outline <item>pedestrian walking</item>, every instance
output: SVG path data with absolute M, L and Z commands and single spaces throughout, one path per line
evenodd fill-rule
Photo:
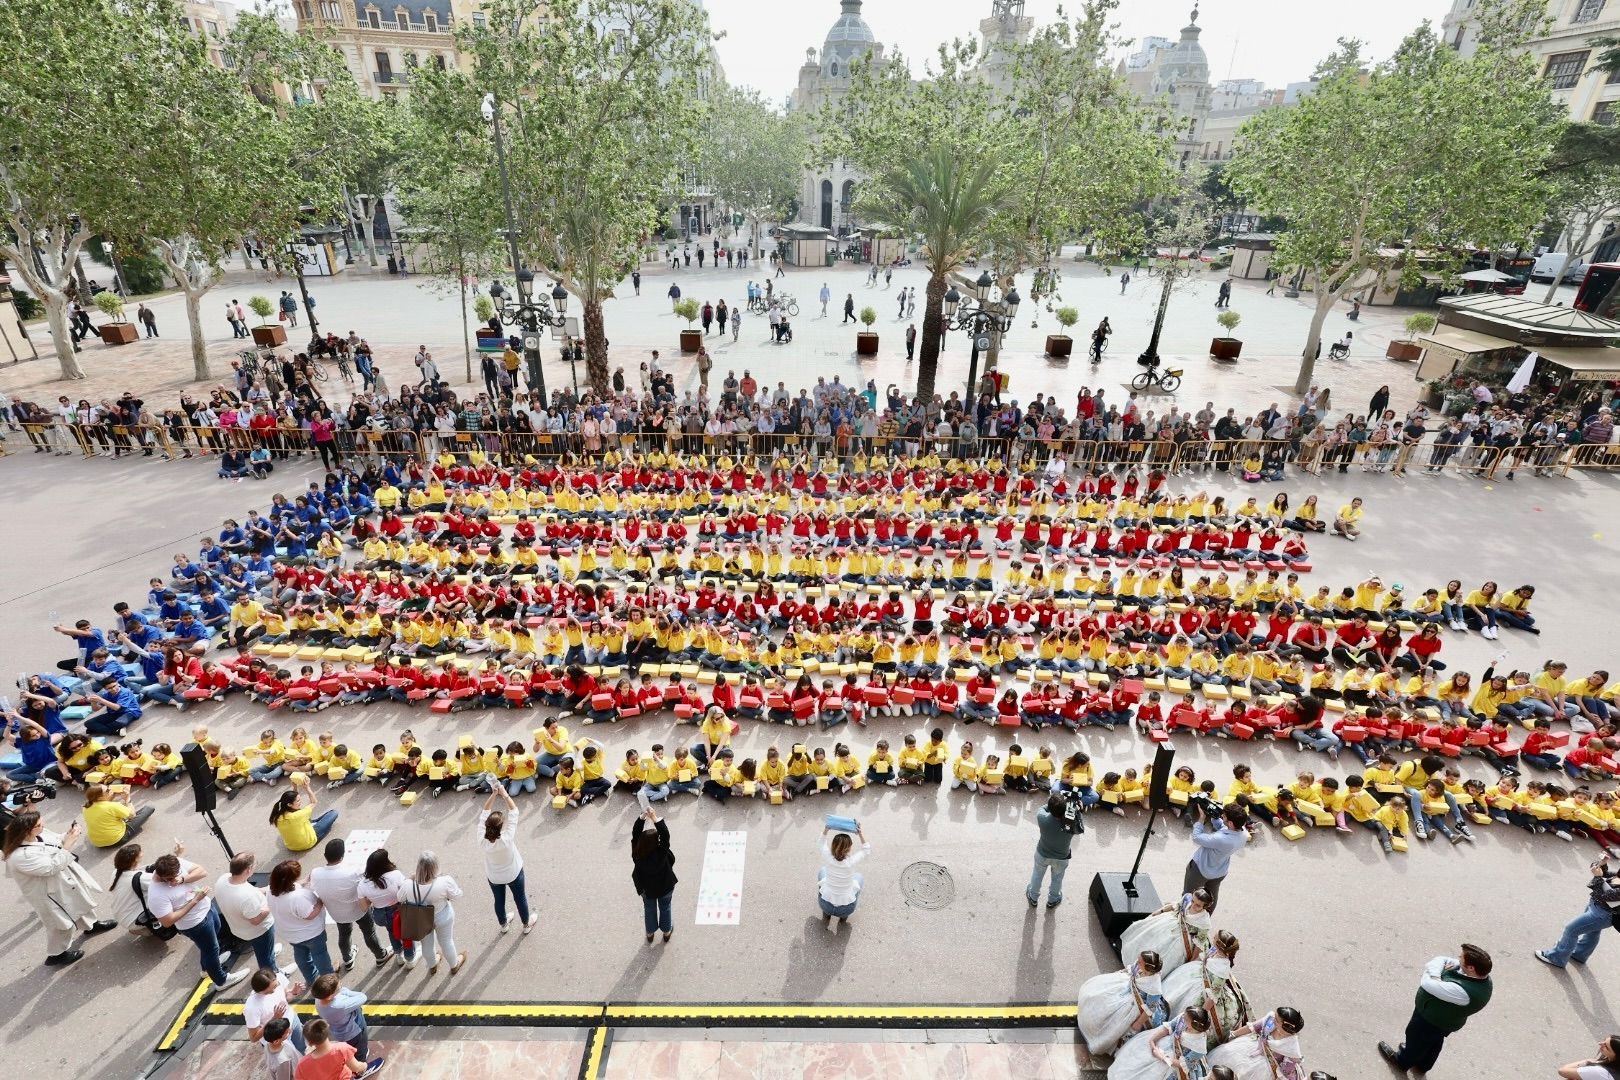
M 844 303 L 844 316 L 843 325 L 855 320 L 853 295 L 851 293 L 846 295 L 846 299 Z
M 1425 1073 L 1432 1071 L 1443 1048 L 1446 1037 L 1462 1028 L 1470 1016 L 1486 1007 L 1492 995 L 1491 957 L 1480 946 L 1464 943 L 1457 957 L 1436 956 L 1425 966 L 1402 1045 L 1397 1049 L 1382 1041 L 1378 1043 L 1378 1052 L 1397 1069 Z
M 905 333 L 906 355 L 908 361 L 913 360 L 917 335 L 917 331 L 915 323 L 911 323 L 908 327 Z
M 890 265 L 884 269 L 884 278 L 885 288 L 888 289 L 892 284 L 893 267 Z
M 820 289 L 819 296 L 821 307 L 821 317 L 827 317 L 827 308 L 831 295 L 829 287 L 825 281 Z
M 822 847 L 823 864 L 818 873 L 818 903 L 823 913 L 824 924 L 829 925 L 834 917 L 846 923 L 856 908 L 863 881 L 863 875 L 853 869 L 867 857 L 870 849 L 860 825 L 856 822 L 855 835 L 860 841 L 859 851 L 854 850 L 854 841 L 849 832 L 824 826 Z
M 1053 792 L 1045 805 L 1037 814 L 1039 837 L 1035 851 L 1032 875 L 1026 890 L 1026 899 L 1031 907 L 1037 906 L 1042 885 L 1049 871 L 1051 876 L 1047 891 L 1046 905 L 1049 909 L 1061 905 L 1063 881 L 1071 859 L 1071 843 L 1074 834 L 1068 828 L 1066 814 L 1066 801 L 1063 795 Z
M 226 316 L 232 330 L 233 338 L 238 339 L 247 336 L 245 326 L 237 314 L 237 303 L 233 300 L 226 303 Z
M 1268 272 L 1268 276 L 1269 280 L 1265 295 L 1269 296 L 1274 296 L 1279 276 L 1276 272 Z
M 352 943 L 353 931 L 357 925 L 362 938 L 378 967 L 384 966 L 393 956 L 392 948 L 385 949 L 379 941 L 374 923 L 368 914 L 368 903 L 361 897 L 359 888 L 364 873 L 360 866 L 345 865 L 346 845 L 342 838 L 327 840 L 323 852 L 326 864 L 311 871 L 310 888 L 321 902 L 325 911 L 337 925 L 339 951 L 344 971 L 352 970 L 357 958 L 357 950 Z
M 708 336 L 711 332 L 712 323 L 716 312 L 711 302 L 705 301 L 700 311 L 700 317 L 704 335 Z M 701 247 L 698 253 L 701 258 L 702 252 Z
M 731 323 L 734 343 L 739 338 L 743 312 L 741 305 L 731 309 Z
M 705 254 L 704 249 L 700 246 L 697 250 L 696 254 L 698 263 L 700 270 L 704 267 Z
M 672 869 L 675 861 L 666 824 L 650 807 L 634 823 L 631 836 L 632 878 L 643 905 L 645 938 L 649 944 L 653 943 L 655 932 L 661 930 L 666 944 L 673 934 L 671 906 L 673 890 L 679 879 Z
M 1130 271 L 1126 270 L 1120 276 L 1120 292 L 1123 296 L 1131 279 Z
M 115 919 L 97 919 L 97 906 L 104 892 L 80 863 L 73 849 L 85 837 L 82 823 L 75 818 L 64 835 L 45 831 L 39 814 L 31 809 L 14 811 L 0 842 L 0 856 L 28 906 L 32 907 L 46 928 L 46 966 L 64 966 L 82 959 L 83 950 L 74 947 L 75 930 L 94 935 L 117 927 Z
M 634 269 L 631 274 L 631 278 L 634 290 L 634 295 L 640 296 L 641 276 L 639 269 Z
M 677 283 L 671 283 L 667 294 L 671 301 L 672 307 L 672 311 L 674 311 L 681 297 L 681 291 Z
M 727 328 L 729 317 L 729 309 L 726 302 L 723 298 L 716 306 L 716 318 L 719 333 L 723 336 Z
M 898 295 L 898 305 L 897 318 L 904 319 L 907 299 L 907 290 L 903 288 Z
M 909 319 L 914 317 L 916 304 L 916 289 L 914 285 L 907 289 L 907 296 L 906 317 Z
M 406 878 L 394 865 L 386 849 L 378 848 L 368 855 L 363 873 L 357 887 L 359 896 L 367 905 L 369 915 L 375 925 L 382 927 L 389 937 L 397 965 L 406 968 L 414 967 L 417 961 L 417 943 L 401 938 L 395 916 L 398 911 L 399 891 L 407 886 Z
M 1589 898 L 1585 909 L 1566 925 L 1557 943 L 1550 949 L 1536 951 L 1536 959 L 1562 970 L 1570 961 L 1584 965 L 1597 947 L 1602 930 L 1617 925 L 1616 920 L 1620 915 L 1620 877 L 1614 874 L 1605 855 L 1590 865 Z
M 524 934 L 529 934 L 538 923 L 538 914 L 530 911 L 526 888 L 524 861 L 515 844 L 515 827 L 520 815 L 515 803 L 503 785 L 496 784 L 487 798 L 480 816 L 481 845 L 487 880 L 493 894 L 494 908 L 501 933 L 506 933 L 514 923 L 507 917 L 506 895 L 509 890 L 515 904 L 517 920 L 523 927 Z M 492 808 L 497 798 L 504 800 L 506 808 L 502 810 Z
M 154 338 L 159 336 L 157 329 L 154 311 L 141 302 L 137 310 L 137 318 L 143 324 L 147 338 Z
M 298 325 L 297 303 L 287 290 L 283 290 L 279 299 L 279 306 L 282 320 L 295 329 Z

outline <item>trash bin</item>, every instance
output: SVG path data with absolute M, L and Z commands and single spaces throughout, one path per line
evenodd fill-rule
M 389 254 L 387 261 L 387 270 L 390 275 L 396 275 L 398 272 L 398 262 L 395 255 Z

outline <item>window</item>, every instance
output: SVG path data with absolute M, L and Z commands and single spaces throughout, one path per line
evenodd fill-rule
M 1550 89 L 1569 89 L 1575 86 L 1584 70 L 1586 60 L 1589 55 L 1588 51 L 1554 54 L 1548 58 L 1545 74 L 1545 79 Z
M 436 13 L 431 12 L 427 12 L 423 15 L 425 30 L 430 33 L 436 33 L 438 29 Z
M 1595 106 L 1591 116 L 1591 123 L 1605 125 L 1612 125 L 1616 122 L 1617 108 L 1620 103 L 1615 101 L 1602 101 Z
M 1606 0 L 1581 0 L 1571 20 L 1572 24 L 1592 21 L 1598 18 L 1605 6 Z
M 836 60 L 830 64 L 830 75 L 835 78 L 839 75 L 839 68 Z
M 473 26 L 477 28 L 484 28 L 487 22 L 485 14 L 480 11 L 471 12 L 471 18 Z
M 371 29 L 380 29 L 381 25 L 379 12 L 375 10 L 368 10 L 367 15 L 367 20 Z
M 408 13 L 401 12 L 396 15 L 397 28 L 402 31 L 408 31 L 410 28 Z
M 442 54 L 435 54 L 434 57 L 435 66 L 442 71 L 447 69 L 447 62 L 446 57 Z

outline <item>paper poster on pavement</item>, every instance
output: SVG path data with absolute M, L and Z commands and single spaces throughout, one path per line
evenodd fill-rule
M 696 925 L 738 925 L 740 921 L 741 899 L 746 851 L 746 831 L 713 831 L 708 833 L 697 904 Z
M 372 852 L 385 846 L 391 830 L 385 829 L 358 829 L 350 832 L 345 839 L 345 856 L 341 865 L 345 868 L 363 870 L 368 857 Z

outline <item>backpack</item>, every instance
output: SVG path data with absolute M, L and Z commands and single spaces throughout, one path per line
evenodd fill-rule
M 435 914 L 432 904 L 422 902 L 421 884 L 413 881 L 411 885 L 415 901 L 407 901 L 402 893 L 399 897 L 397 923 L 397 933 L 402 940 L 415 942 L 423 940 L 434 932 Z
M 155 939 L 166 941 L 178 936 L 179 931 L 174 925 L 164 925 L 152 914 L 147 906 L 145 893 L 140 881 L 140 871 L 136 871 L 131 878 L 131 886 L 140 904 L 140 911 L 135 920 L 136 925 L 145 928 Z

